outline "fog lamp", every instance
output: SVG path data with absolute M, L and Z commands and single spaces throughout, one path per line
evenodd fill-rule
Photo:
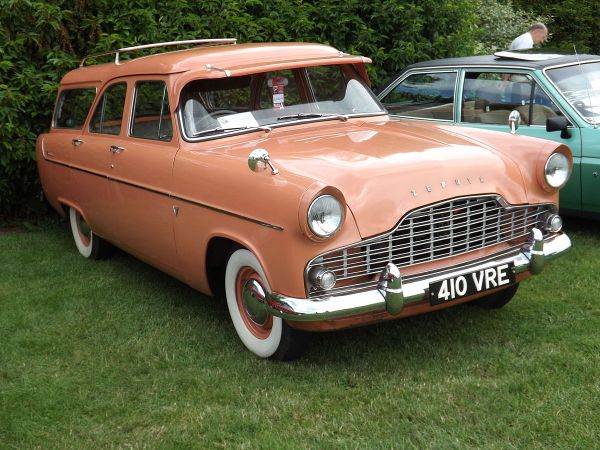
M 543 228 L 547 231 L 555 233 L 561 230 L 563 225 L 562 218 L 557 214 L 549 214 L 545 219 Z
M 327 290 L 331 289 L 335 286 L 336 282 L 336 277 L 333 271 L 330 270 L 323 266 L 317 266 L 310 269 L 309 274 L 309 280 L 313 286 L 318 289 Z

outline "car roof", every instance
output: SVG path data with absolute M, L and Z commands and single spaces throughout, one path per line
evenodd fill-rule
M 92 82 L 101 83 L 118 77 L 136 75 L 166 75 L 185 72 L 193 70 L 208 78 L 219 78 L 256 72 L 262 69 L 267 70 L 313 65 L 336 64 L 363 64 L 372 62 L 369 58 L 347 54 L 327 45 L 308 43 L 261 43 L 254 44 L 214 45 L 174 51 L 170 51 L 123 61 L 83 66 L 68 72 L 61 81 L 62 85 Z
M 447 58 L 420 62 L 406 67 L 405 71 L 414 69 L 427 68 L 460 67 L 491 67 L 506 68 L 504 67 L 531 69 L 542 69 L 556 66 L 565 65 L 594 60 L 600 60 L 600 56 L 596 55 L 584 54 L 579 55 L 571 54 L 562 54 L 553 52 L 527 51 L 504 51 L 489 55 Z

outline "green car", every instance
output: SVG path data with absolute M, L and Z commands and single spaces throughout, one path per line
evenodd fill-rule
M 571 178 L 561 192 L 560 205 L 562 213 L 600 218 L 600 72 L 600 55 L 564 55 L 543 53 L 506 51 L 492 55 L 434 60 L 410 65 L 381 90 L 378 97 L 394 118 L 430 121 L 516 133 L 557 141 L 568 145 L 572 149 L 574 166 Z

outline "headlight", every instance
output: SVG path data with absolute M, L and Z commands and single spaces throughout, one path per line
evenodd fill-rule
M 554 153 L 547 159 L 544 169 L 544 174 L 546 182 L 553 188 L 561 188 L 567 181 L 569 177 L 569 159 L 562 153 Z
M 343 208 L 339 201 L 331 195 L 323 195 L 316 198 L 311 204 L 308 210 L 308 224 L 311 231 L 318 237 L 330 237 L 340 229 L 343 219 Z

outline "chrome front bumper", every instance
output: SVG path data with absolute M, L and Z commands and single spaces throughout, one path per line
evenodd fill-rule
M 571 247 L 571 241 L 565 233 L 558 233 L 544 240 L 541 231 L 533 228 L 528 241 L 521 249 L 512 249 L 489 258 L 440 271 L 411 277 L 403 282 L 399 269 L 390 262 L 382 271 L 376 289 L 355 293 L 320 299 L 290 298 L 275 293 L 253 292 L 252 296 L 265 307 L 268 312 L 275 316 L 296 321 L 315 321 L 341 318 L 363 313 L 387 311 L 391 314 L 397 314 L 408 304 L 420 302 L 429 298 L 429 287 L 431 283 L 512 262 L 516 274 L 528 271 L 533 274 L 540 273 L 547 261 L 561 254 Z

